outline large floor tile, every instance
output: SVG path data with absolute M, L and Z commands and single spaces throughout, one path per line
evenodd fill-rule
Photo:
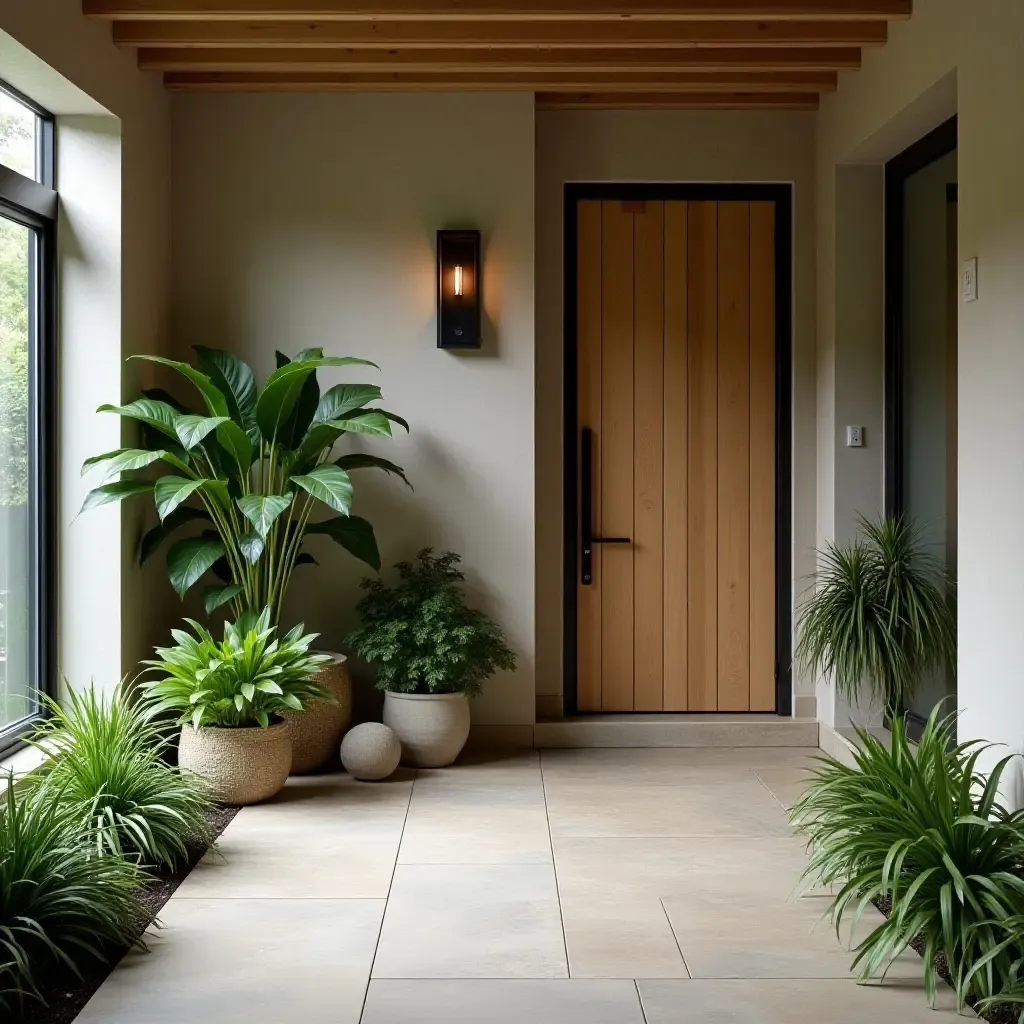
M 647 1024 L 819 1024 L 942 1024 L 959 1020 L 950 989 L 941 990 L 935 1012 L 929 1008 L 922 985 L 902 982 L 877 986 L 860 986 L 850 981 L 830 980 L 793 981 L 785 980 L 696 981 L 639 981 L 638 985 Z
M 644 1024 L 637 989 L 632 981 L 547 980 L 398 981 L 374 980 L 370 985 L 362 1024 L 534 1024 Z
M 540 751 L 541 761 L 546 777 L 578 777 L 585 778 L 630 776 L 649 782 L 669 781 L 685 783 L 688 778 L 697 778 L 702 771 L 713 770 L 718 772 L 766 767 L 802 767 L 815 754 L 821 752 L 814 748 L 756 747 L 738 748 L 670 748 L 580 749 L 553 749 Z
M 130 954 L 111 975 L 77 1019 L 78 1024 L 288 1024 L 358 1024 L 384 907 L 383 901 L 343 900 L 172 900 L 161 915 L 165 927 L 150 939 L 150 954 Z
M 884 920 L 874 908 L 867 908 L 851 937 L 849 923 L 842 925 L 838 936 L 835 927 L 825 918 L 828 901 L 771 897 L 747 891 L 711 892 L 698 891 L 662 900 L 689 974 L 696 979 L 790 978 L 794 979 L 849 978 L 854 955 L 850 951 Z M 885 974 L 890 979 L 917 979 L 922 976 L 921 958 L 911 950 L 892 963 Z
M 435 866 L 399 865 L 396 869 L 373 973 L 374 978 L 554 978 L 567 976 L 566 957 L 554 873 L 549 865 L 453 865 Z
M 387 897 L 401 838 L 400 830 L 391 835 L 333 833 L 327 828 L 320 830 L 252 825 L 243 820 L 234 824 L 222 837 L 216 850 L 207 854 L 178 890 L 176 899 L 209 898 L 267 898 L 318 899 L 331 898 L 382 899 Z
M 418 782 L 414 790 L 398 860 L 404 864 L 550 864 L 552 859 L 544 794 L 538 782 L 503 782 L 497 785 L 461 782 L 453 785 Z
M 809 770 L 812 766 L 808 765 L 801 767 L 790 767 L 784 766 L 756 768 L 755 773 L 762 783 L 784 808 L 789 810 L 806 791 L 811 781 Z

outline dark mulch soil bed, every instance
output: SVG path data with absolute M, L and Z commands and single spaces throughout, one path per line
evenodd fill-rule
M 106 959 L 103 963 L 87 957 L 80 962 L 81 977 L 63 966 L 40 974 L 42 994 L 46 1001 L 45 1006 L 33 1001 L 27 1002 L 21 1014 L 9 1019 L 9 1024 L 71 1024 L 130 948 L 125 947 L 106 950 Z M 159 875 L 139 891 L 140 914 L 138 934 L 139 938 L 154 920 L 175 891 L 197 864 L 206 850 L 197 847 L 190 851 L 189 862 L 175 872 Z M 206 816 L 218 838 L 238 812 L 239 807 L 214 807 Z
M 985 1013 L 979 1013 L 980 1018 L 987 1021 L 991 1024 L 1017 1024 L 1020 1009 L 1012 1006 L 995 1007 Z M 952 987 L 952 981 L 948 966 L 944 955 L 940 953 L 935 957 L 935 969 L 937 974 L 948 984 Z M 887 896 L 873 900 L 874 904 L 887 919 L 891 910 L 891 901 Z M 920 939 L 916 939 L 910 944 L 919 955 L 924 956 L 924 942 Z

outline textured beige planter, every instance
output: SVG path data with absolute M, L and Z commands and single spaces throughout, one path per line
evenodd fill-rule
M 341 740 L 351 721 L 352 713 L 352 687 L 346 656 L 332 652 L 321 652 L 331 654 L 332 660 L 311 677 L 314 682 L 330 690 L 337 700 L 337 705 L 323 701 L 311 701 L 303 712 L 286 711 L 281 714 L 291 730 L 292 752 L 292 774 L 300 774 L 315 771 L 337 756 Z
M 206 779 L 216 800 L 225 804 L 254 804 L 268 799 L 282 790 L 290 771 L 292 756 L 289 726 L 281 722 L 266 728 L 224 728 L 206 727 L 196 730 L 189 724 L 183 726 L 179 751 L 179 766 Z
M 420 767 L 441 767 L 449 765 L 457 758 L 469 736 L 471 719 L 468 699 L 463 693 L 449 694 L 408 694 L 386 691 L 383 718 L 384 723 L 394 731 L 401 743 L 403 763 Z

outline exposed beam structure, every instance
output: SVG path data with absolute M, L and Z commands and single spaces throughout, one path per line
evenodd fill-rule
M 726 71 L 775 71 L 783 68 L 822 71 L 857 68 L 860 64 L 860 51 L 854 48 L 832 49 L 764 49 L 624 50 L 615 48 L 586 50 L 458 49 L 449 50 L 315 49 L 192 49 L 171 48 L 139 50 L 139 67 L 145 70 L 184 71 L 244 70 L 249 71 L 369 71 L 386 68 L 438 71 L 470 70 L 499 72 L 576 71 L 606 72 L 700 70 L 711 73 Z
M 490 21 L 310 21 L 263 21 L 118 21 L 113 28 L 115 42 L 121 46 L 148 47 L 248 47 L 475 48 L 486 47 L 531 48 L 766 47 L 854 47 L 883 45 L 887 39 L 886 21 L 619 21 L 564 21 L 560 22 Z
M 342 20 L 436 18 L 458 21 L 481 18 L 534 21 L 548 19 L 612 20 L 639 18 L 697 20 L 891 20 L 909 18 L 912 0 L 447 0 L 317 0 L 129 0 L 84 0 L 84 13 L 94 17 L 129 20 L 150 19 L 203 21 L 208 20 L 270 18 L 277 20 L 335 19 Z
M 438 74 L 419 72 L 395 73 L 280 73 L 231 71 L 227 72 L 172 72 L 165 75 L 165 83 L 171 91 L 363 92 L 456 91 L 515 91 L 585 93 L 653 93 L 702 95 L 712 101 L 714 93 L 791 95 L 793 99 L 815 97 L 822 91 L 833 91 L 837 85 L 835 72 L 785 72 L 762 74 L 739 73 L 713 76 L 697 73 L 629 73 L 617 75 L 585 74 L 446 73 Z
M 837 73 L 859 68 L 863 48 L 885 45 L 890 22 L 911 16 L 912 0 L 82 0 L 86 15 L 111 21 L 114 42 L 135 51 L 141 69 L 163 73 L 167 89 L 178 92 L 520 91 L 535 94 L 538 109 L 816 109 L 820 94 L 837 88 Z

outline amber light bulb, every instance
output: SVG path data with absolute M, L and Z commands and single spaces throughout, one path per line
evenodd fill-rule
M 454 295 L 457 297 L 462 297 L 464 293 L 463 278 L 463 267 L 457 264 L 454 268 Z

